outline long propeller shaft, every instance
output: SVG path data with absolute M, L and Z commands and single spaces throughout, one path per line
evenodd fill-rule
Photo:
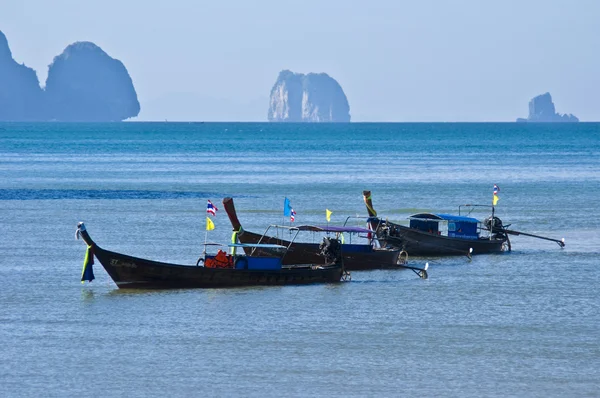
M 510 235 L 514 235 L 516 236 L 520 235 L 532 237 L 545 240 L 551 241 L 557 243 L 560 247 L 564 247 L 565 245 L 564 238 L 559 240 L 560 239 L 557 239 L 545 237 L 538 235 L 527 233 L 519 231 L 511 230 L 503 228 L 494 228 L 494 232 L 503 232 Z M 482 228 L 485 230 L 490 231 L 490 230 L 486 228 Z
M 505 233 L 518 236 L 518 235 L 522 235 L 536 238 L 555 242 L 555 243 L 559 244 L 559 246 L 563 247 L 565 246 L 564 239 L 557 239 L 545 237 L 533 234 L 517 231 L 505 229 L 502 229 Z

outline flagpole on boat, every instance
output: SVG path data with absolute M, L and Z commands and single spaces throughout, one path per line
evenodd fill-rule
M 218 211 L 218 207 L 217 209 L 212 203 L 208 198 L 207 203 L 206 218 L 205 239 L 203 253 L 204 257 L 206 257 L 206 253 L 207 239 L 208 231 L 214 229 L 214 224 L 212 220 L 210 219 L 209 214 L 216 216 L 216 212 Z
M 284 198 L 284 206 L 282 218 L 282 225 L 285 226 L 285 217 L 288 216 L 289 208 L 291 207 L 289 199 L 288 199 L 286 195 Z M 291 226 L 291 220 L 290 222 L 290 228 Z
M 332 213 L 329 209 L 326 208 L 326 214 L 327 228 L 329 227 L 330 217 Z M 327 232 L 327 236 L 329 236 L 329 232 Z
M 206 253 L 207 239 L 208 230 L 206 230 L 205 233 L 205 239 L 204 244 L 203 251 L 202 253 L 204 258 L 206 257 Z
M 490 229 L 489 240 L 492 240 L 493 232 L 493 227 L 495 223 L 494 221 L 495 211 L 495 205 L 497 201 L 498 197 L 497 197 L 499 189 L 497 185 L 498 184 L 494 184 L 493 190 L 492 201 L 492 213 L 490 223 Z
M 210 230 L 210 222 L 209 224 L 210 219 L 207 214 L 206 216 L 206 223 L 205 234 L 205 238 L 203 252 L 203 257 L 206 258 L 206 254 L 207 240 L 208 231 Z
M 492 200 L 492 209 L 490 225 L 490 229 L 489 240 L 492 240 L 493 228 L 494 221 L 495 207 L 493 203 L 494 201 L 494 197 Z
M 208 229 L 208 225 L 206 222 L 205 229 L 205 239 L 202 254 L 202 258 L 206 259 L 206 249 L 207 237 Z M 207 204 L 207 208 L 208 210 L 208 206 Z

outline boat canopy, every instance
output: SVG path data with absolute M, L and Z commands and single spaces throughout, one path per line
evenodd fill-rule
M 372 231 L 368 229 L 360 227 L 346 226 L 324 226 L 304 225 L 295 227 L 301 231 L 325 232 L 342 233 L 371 233 Z
M 471 217 L 460 216 L 448 214 L 444 214 L 422 213 L 415 214 L 408 217 L 411 219 L 422 219 L 441 220 L 459 222 L 467 222 L 476 223 L 480 222 L 476 219 Z
M 446 214 L 420 213 L 409 217 L 410 221 L 410 228 L 443 236 L 467 239 L 479 239 L 478 222 L 475 218 Z

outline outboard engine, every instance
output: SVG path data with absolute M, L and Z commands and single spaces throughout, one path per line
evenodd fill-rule
M 491 230 L 492 228 L 497 229 L 503 229 L 503 225 L 502 220 L 498 217 L 493 216 L 493 221 L 491 216 L 484 220 L 484 225 L 486 228 Z
M 319 247 L 320 251 L 320 255 L 324 257 L 326 264 L 334 264 L 340 262 L 342 259 L 342 249 L 339 240 L 332 238 L 324 237 L 322 242 Z
M 505 236 L 504 227 L 502 221 L 499 217 L 493 216 L 493 220 L 491 216 L 484 220 L 484 225 L 488 230 L 492 231 L 493 235 L 491 236 L 495 237 L 500 238 Z
M 384 237 L 396 237 L 400 235 L 400 231 L 398 227 L 392 224 L 384 223 L 382 229 L 382 233 Z

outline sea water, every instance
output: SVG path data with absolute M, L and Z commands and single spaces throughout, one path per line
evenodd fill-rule
M 600 392 L 600 259 L 600 124 L 285 124 L 228 123 L 4 124 L 0 124 L 0 396 L 342 396 L 597 396 Z M 206 241 L 229 243 L 232 229 L 221 203 L 222 197 L 233 196 L 243 227 L 260 233 L 270 224 L 290 223 L 282 214 L 285 196 L 297 213 L 295 224 L 325 224 L 325 209 L 332 211 L 331 224 L 342 225 L 348 216 L 367 216 L 361 191 L 370 190 L 379 216 L 399 223 L 415 212 L 456 213 L 460 204 L 491 204 L 494 183 L 500 187 L 497 216 L 512 229 L 567 241 L 563 250 L 554 242 L 513 235 L 511 254 L 450 257 L 410 257 L 411 266 L 430 265 L 429 280 L 422 280 L 409 271 L 386 270 L 352 273 L 352 281 L 333 285 L 143 291 L 118 290 L 98 262 L 93 283 L 80 284 L 85 245 L 74 237 L 77 222 L 84 221 L 93 239 L 104 248 L 140 257 L 183 264 L 195 264 Z M 214 230 L 205 235 L 206 199 L 218 206 Z M 470 216 L 486 218 L 490 210 L 478 207 Z M 354 225 L 365 225 L 363 218 L 348 221 Z

